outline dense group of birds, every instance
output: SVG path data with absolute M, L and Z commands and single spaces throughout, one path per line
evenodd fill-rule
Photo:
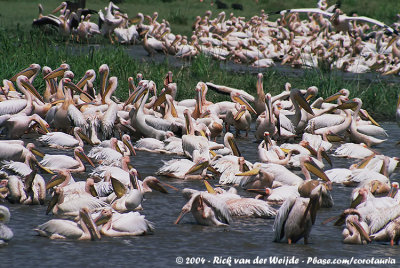
M 194 89 L 179 89 L 193 91 L 194 98 L 179 101 L 175 99 L 179 86 L 173 82 L 173 72 L 166 73 L 161 92 L 156 83 L 140 73 L 129 79 L 129 98 L 123 102 L 112 95 L 118 87 L 118 77 L 112 76 L 106 63 L 97 70 L 87 70 L 81 79 L 76 79 L 68 64 L 64 63 L 54 70 L 34 64 L 3 81 L 0 98 L 0 127 L 4 140 L 0 140 L 1 179 L 0 192 L 2 201 L 28 205 L 47 205 L 46 214 L 52 213 L 56 217 L 35 228 L 39 235 L 57 239 L 98 239 L 102 236 L 129 236 L 153 233 L 154 225 L 138 212 L 146 208 L 143 197 L 147 192 L 155 190 L 167 194 L 166 186 L 181 192 L 186 201 L 175 223 L 179 223 L 184 215 L 190 212 L 198 224 L 228 226 L 237 217 L 274 218 L 274 241 L 294 243 L 303 238 L 306 244 L 319 207 L 331 208 L 334 204 L 330 193 L 336 184 L 354 187 L 350 207 L 334 219 L 336 225 L 346 224 L 343 234 L 344 243 L 364 244 L 373 241 L 390 241 L 392 245 L 400 239 L 400 195 L 397 182 L 391 183 L 389 176 L 395 173 L 399 158 L 384 155 L 370 148 L 385 141 L 387 134 L 362 106 L 360 98 L 349 99 L 350 91 L 342 88 L 335 94 L 325 99 L 318 97 L 318 88 L 297 89 L 288 83 L 280 94 L 274 96 L 264 92 L 262 73 L 258 74 L 256 86 L 258 95 L 253 96 L 242 90 L 211 83 L 198 82 Z M 138 150 L 180 156 L 168 161 L 150 176 L 142 179 L 135 163 L 135 155 Z M 259 163 L 246 161 L 234 139 L 241 135 L 248 140 L 253 118 L 257 118 L 254 132 L 256 140 L 260 142 L 257 148 Z M 196 180 L 205 185 L 205 191 L 190 189 L 178 189 L 164 182 L 168 178 L 186 180 Z M 5 224 L 11 216 L 6 207 L 0 206 L 1 222 L 0 239 L 6 243 L 12 236 L 12 232 Z M 360 161 L 347 168 L 323 168 L 332 164 L 331 156 L 355 158 Z M 209 89 L 229 95 L 231 100 L 213 103 L 205 99 Z M 41 73 L 46 84 L 43 94 L 38 93 L 33 84 Z M 39 147 L 52 147 L 58 153 L 43 155 Z M 76 181 L 72 175 L 85 172 L 87 180 Z M 28 134 L 37 140 L 26 145 L 21 139 Z M 247 191 L 247 198 L 238 194 L 237 188 Z M 294 169 L 300 169 L 305 177 L 294 174 Z M 400 103 L 397 109 L 397 119 L 400 123 Z M 223 135 L 223 143 L 216 142 Z M 235 128 L 235 135 L 229 131 Z
M 271 67 L 278 63 L 294 67 L 336 69 L 354 73 L 377 72 L 387 75 L 400 73 L 400 51 L 398 45 L 398 36 L 399 22 L 395 22 L 390 26 L 369 17 L 353 15 L 348 17 L 340 9 L 340 1 L 329 7 L 326 0 L 319 0 L 317 8 L 290 9 L 270 13 L 264 12 L 249 19 L 238 17 L 231 13 L 228 17 L 224 10 L 214 18 L 210 9 L 202 16 L 197 16 L 193 26 L 193 35 L 188 37 L 177 34 L 173 34 L 169 22 L 164 19 L 159 23 L 157 11 L 150 15 L 139 13 L 132 19 L 112 2 L 102 10 L 97 11 L 82 8 L 71 10 L 65 1 L 49 15 L 42 15 L 43 7 L 39 6 L 39 17 L 33 21 L 33 26 L 48 26 L 57 28 L 62 35 L 84 42 L 96 34 L 108 37 L 111 43 L 132 44 L 141 44 L 150 56 L 160 53 L 174 55 L 181 58 L 191 58 L 200 53 L 222 61 L 228 60 L 257 67 Z M 98 14 L 100 20 L 97 24 L 91 21 L 92 14 Z M 281 14 L 275 21 L 269 20 L 272 15 Z M 306 19 L 301 19 L 301 14 L 306 14 Z M 59 16 L 53 15 L 60 12 Z

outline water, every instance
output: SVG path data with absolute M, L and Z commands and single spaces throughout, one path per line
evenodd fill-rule
M 332 194 L 335 204 L 332 209 L 321 209 L 318 213 L 316 223 L 311 231 L 310 244 L 304 245 L 302 239 L 298 244 L 292 245 L 272 242 L 273 238 L 272 227 L 274 219 L 235 219 L 229 227 L 198 226 L 190 214 L 186 215 L 178 226 L 174 222 L 185 202 L 180 193 L 171 190 L 170 194 L 152 193 L 146 194 L 142 212 L 148 220 L 154 222 L 156 228 L 153 235 L 135 237 L 103 238 L 99 241 L 68 241 L 52 240 L 37 236 L 34 228 L 52 218 L 52 215 L 45 215 L 45 206 L 30 206 L 5 204 L 11 211 L 11 220 L 8 225 L 14 232 L 14 237 L 7 247 L 0 248 L 0 267 L 102 267 L 106 266 L 121 267 L 166 267 L 177 266 L 177 257 L 183 257 L 183 261 L 204 262 L 203 266 L 211 266 L 220 257 L 219 261 L 229 262 L 229 255 L 233 266 L 234 258 L 252 261 L 257 257 L 262 258 L 285 256 L 299 258 L 299 266 L 307 266 L 308 257 L 352 259 L 350 258 L 380 258 L 391 257 L 399 263 L 398 246 L 391 247 L 388 243 L 374 243 L 367 245 L 346 245 L 342 243 L 342 227 L 336 227 L 331 224 L 324 226 L 320 223 L 329 217 L 337 215 L 349 206 L 349 198 L 352 188 L 335 185 Z M 137 152 L 137 156 L 132 158 L 134 165 L 143 176 L 152 175 L 162 164 L 162 160 L 168 160 L 174 157 L 143 152 Z M 400 146 L 395 143 L 400 140 L 400 128 L 394 123 L 382 123 L 390 136 L 388 140 L 374 149 L 390 156 L 400 156 Z M 248 138 L 239 138 L 238 143 L 245 158 L 253 163 L 257 160 L 255 137 L 251 132 Z M 187 187 L 204 190 L 204 184 L 199 181 L 182 181 L 164 178 L 165 181 L 181 189 Z M 352 160 L 333 158 L 334 167 L 347 167 L 355 161 Z M 400 181 L 399 170 L 391 176 L 391 181 Z M 47 153 L 55 153 L 57 150 L 45 148 Z M 240 191 L 241 195 L 250 196 L 250 194 Z M 87 176 L 83 174 L 79 177 L 84 180 Z M 229 267 L 226 263 L 219 267 Z M 26 142 L 33 141 L 31 136 Z M 196 260 L 189 257 L 201 257 Z M 376 267 L 388 267 L 380 264 Z M 72 155 L 71 150 L 66 153 Z M 260 266 L 253 263 L 251 266 Z M 362 267 L 371 267 L 370 264 Z

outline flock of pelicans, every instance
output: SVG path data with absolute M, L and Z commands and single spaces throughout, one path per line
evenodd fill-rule
M 334 219 L 336 225 L 346 224 L 342 234 L 344 243 L 364 244 L 373 241 L 390 241 L 392 245 L 400 240 L 400 195 L 397 182 L 390 183 L 389 177 L 395 170 L 399 160 L 376 152 L 370 148 L 385 141 L 387 133 L 362 107 L 362 101 L 358 98 L 349 99 L 350 92 L 344 88 L 326 99 L 317 98 L 318 88 L 296 89 L 288 83 L 279 95 L 264 94 L 262 73 L 258 74 L 256 97 L 241 90 L 211 83 L 199 82 L 193 91 L 195 98 L 175 101 L 178 85 L 172 81 L 172 72 L 167 73 L 160 93 L 155 82 L 147 79 L 141 73 L 129 78 L 129 97 L 124 103 L 112 96 L 118 86 L 118 77 L 109 76 L 109 68 L 105 63 L 98 69 L 99 87 L 95 88 L 96 73 L 93 69 L 87 70 L 81 79 L 76 79 L 68 64 L 64 63 L 54 70 L 33 64 L 2 83 L 0 99 L 0 126 L 6 139 L 0 142 L 1 177 L 0 194 L 4 201 L 29 205 L 47 205 L 46 214 L 52 213 L 56 217 L 40 225 L 35 229 L 39 235 L 52 238 L 81 239 L 98 239 L 102 236 L 128 236 L 152 233 L 155 227 L 140 212 L 144 195 L 153 190 L 167 193 L 165 186 L 180 190 L 152 176 L 142 179 L 134 166 L 136 150 L 183 156 L 166 162 L 153 174 L 161 177 L 204 181 L 207 191 L 202 191 L 185 188 L 181 192 L 187 201 L 175 223 L 179 223 L 184 215 L 190 212 L 198 224 L 224 226 L 229 225 L 233 217 L 248 217 L 275 218 L 273 229 L 276 242 L 295 243 L 303 238 L 306 244 L 319 207 L 331 208 L 334 204 L 331 193 L 334 183 L 354 187 L 350 207 Z M 235 136 L 247 135 L 252 125 L 252 117 L 256 117 L 255 138 L 260 142 L 257 149 L 259 162 L 251 163 L 244 158 L 235 141 Z M 5 224 L 11 218 L 7 207 L 0 206 L 0 239 L 5 242 L 12 238 L 12 232 Z M 57 154 L 44 154 L 32 143 L 25 144 L 19 139 L 29 132 L 41 134 L 35 143 L 55 148 Z M 330 155 L 360 159 L 348 168 L 328 168 L 332 164 Z M 230 95 L 231 101 L 212 103 L 206 99 L 208 88 Z M 46 86 L 43 95 L 39 94 L 33 85 L 41 70 Z M 88 175 L 86 181 L 75 181 L 72 175 L 84 172 Z M 246 198 L 239 195 L 236 186 L 256 196 Z M 304 177 L 294 174 L 293 169 L 300 169 Z M 41 174 L 54 174 L 45 181 Z M 218 187 L 213 187 L 210 180 L 218 180 Z M 397 109 L 397 119 L 400 123 L 400 103 Z M 223 136 L 223 144 L 215 142 L 219 136 Z M 73 157 L 65 155 L 73 149 Z M 230 132 L 231 127 L 235 129 L 235 135 Z
M 213 18 L 210 9 L 202 16 L 197 16 L 193 26 L 193 34 L 189 37 L 171 33 L 170 23 L 164 19 L 159 23 L 157 11 L 150 16 L 138 13 L 134 18 L 130 18 L 111 2 L 104 10 L 96 11 L 88 9 L 70 10 L 65 1 L 49 15 L 42 15 L 43 7 L 39 5 L 39 17 L 32 22 L 34 26 L 49 25 L 59 30 L 62 35 L 82 41 L 88 40 L 93 35 L 102 35 L 108 38 L 111 43 L 118 42 L 124 44 L 141 43 L 150 56 L 159 52 L 183 58 L 189 58 L 201 53 L 222 61 L 229 60 L 258 67 L 271 67 L 277 62 L 295 67 L 310 67 L 330 69 L 339 69 L 347 72 L 360 73 L 375 71 L 387 75 L 400 73 L 400 56 L 398 32 L 400 22 L 395 22 L 390 26 L 371 18 L 356 15 L 347 16 L 335 5 L 328 7 L 326 0 L 319 0 L 317 8 L 290 9 L 268 14 L 264 12 L 247 20 L 242 17 L 237 17 L 232 14 L 228 17 L 223 11 Z M 90 21 L 92 14 L 99 14 L 99 24 Z M 280 18 L 270 22 L 269 15 L 280 14 Z M 307 19 L 301 20 L 299 14 L 307 14 Z M 60 12 L 59 16 L 53 15 Z

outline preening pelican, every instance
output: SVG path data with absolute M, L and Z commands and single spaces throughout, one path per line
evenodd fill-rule
M 224 201 L 213 194 L 202 192 L 192 193 L 190 189 L 184 189 L 183 192 L 184 196 L 189 198 L 189 201 L 184 205 L 180 214 L 176 220 L 174 224 L 178 224 L 182 218 L 186 213 L 191 212 L 193 216 L 197 222 L 202 225 L 219 226 L 227 226 L 231 220 L 231 216 L 227 205 Z M 190 191 L 191 195 L 185 195 Z
M 85 167 L 82 161 L 83 160 L 87 161 L 92 167 L 95 167 L 93 163 L 84 152 L 82 147 L 79 146 L 74 149 L 74 158 L 64 155 L 52 155 L 46 154 L 40 162 L 41 165 L 50 169 L 51 170 L 58 171 L 62 169 L 66 169 L 72 172 L 85 172 Z
M 101 229 L 100 231 L 102 235 L 114 237 L 123 236 L 133 236 L 142 235 L 154 232 L 154 225 L 150 221 L 146 220 L 144 216 L 139 214 L 139 212 L 132 212 L 121 214 L 117 212 L 113 212 L 111 208 L 105 208 L 95 220 L 96 225 L 102 225 Z
M 367 224 L 363 221 L 362 222 L 361 216 L 356 209 L 348 209 L 344 211 L 344 214 L 347 215 L 346 220 L 346 228 L 343 230 L 342 234 L 343 238 L 343 243 L 348 244 L 366 244 L 371 241 L 371 240 L 368 234 L 369 232 L 369 228 Z
M 79 223 L 74 222 L 69 220 L 55 219 L 50 220 L 34 229 L 41 236 L 49 237 L 51 239 L 68 239 L 89 240 L 87 239 L 96 240 L 102 238 L 98 231 L 96 226 L 91 217 L 87 208 L 82 208 L 79 212 Z
M 297 197 L 288 199 L 283 203 L 276 216 L 273 228 L 274 234 L 274 242 L 286 242 L 289 244 L 295 243 L 302 238 L 304 238 L 304 243 L 307 244 L 309 235 L 311 231 L 312 226 L 315 222 L 316 218 L 316 214 L 319 207 L 319 200 L 321 193 L 322 187 L 321 185 L 313 190 L 309 198 Z
M 6 207 L 1 205 L 0 208 L 0 245 L 3 245 L 13 238 L 13 231 L 6 225 L 9 221 L 11 216 L 8 208 Z

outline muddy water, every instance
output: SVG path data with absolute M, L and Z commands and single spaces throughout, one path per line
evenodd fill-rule
M 146 195 L 142 212 L 148 220 L 154 222 L 156 228 L 153 235 L 135 237 L 103 238 L 99 241 L 55 241 L 37 236 L 32 229 L 53 217 L 45 214 L 45 206 L 29 206 L 6 204 L 11 212 L 11 220 L 8 225 L 14 232 L 14 238 L 7 247 L 0 248 L 0 267 L 146 267 L 166 267 L 177 266 L 177 257 L 183 257 L 184 262 L 204 262 L 203 267 L 229 261 L 229 255 L 233 266 L 234 258 L 252 262 L 256 258 L 283 257 L 298 258 L 299 266 L 305 266 L 311 257 L 348 259 L 355 258 L 381 258 L 390 257 L 400 263 L 399 246 L 390 247 L 387 243 L 374 243 L 365 246 L 345 245 L 341 242 L 342 227 L 322 226 L 321 222 L 325 219 L 338 214 L 349 206 L 349 197 L 352 189 L 335 185 L 332 193 L 335 204 L 333 208 L 320 210 L 311 233 L 310 244 L 304 245 L 302 241 L 295 245 L 272 243 L 273 235 L 272 231 L 273 219 L 235 219 L 229 227 L 223 228 L 201 226 L 197 225 L 191 215 L 187 215 L 178 226 L 173 224 L 185 202 L 180 192 L 170 191 L 170 194 L 152 193 Z M 162 165 L 162 161 L 174 157 L 141 152 L 132 158 L 134 165 L 143 176 L 152 175 Z M 376 150 L 390 156 L 400 156 L 400 146 L 396 146 L 396 142 L 400 140 L 400 128 L 394 123 L 381 124 L 390 135 L 388 141 L 376 147 Z M 246 159 L 252 162 L 257 161 L 256 149 L 258 144 L 254 141 L 254 136 L 251 132 L 248 138 L 238 139 L 239 146 Z M 195 181 L 182 181 L 164 178 L 167 182 L 181 189 L 185 187 L 204 189 L 203 183 Z M 333 158 L 334 167 L 348 167 L 354 161 Z M 398 170 L 391 177 L 391 181 L 400 181 L 400 175 Z M 54 149 L 42 148 L 47 153 L 56 153 Z M 86 179 L 87 174 L 84 174 L 74 178 Z M 34 137 L 28 137 L 25 142 L 32 142 Z M 218 267 L 228 267 L 228 264 L 222 264 Z M 186 259 L 189 257 L 200 257 L 197 259 Z M 250 194 L 239 191 L 244 195 Z M 66 153 L 72 155 L 71 150 Z M 362 267 L 371 267 L 369 264 Z M 376 267 L 389 267 L 381 265 Z M 253 264 L 251 266 L 261 266 Z

